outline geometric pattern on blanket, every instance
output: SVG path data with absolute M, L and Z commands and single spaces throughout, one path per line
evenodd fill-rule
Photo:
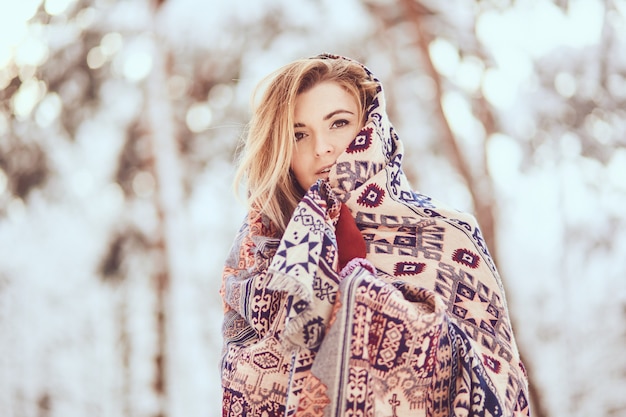
M 433 292 L 404 283 L 387 284 L 360 269 L 358 272 L 344 279 L 340 287 L 340 301 L 333 313 L 333 325 L 318 355 L 330 359 L 315 362 L 312 369 L 313 376 L 308 379 L 301 401 L 301 411 L 306 409 L 309 415 L 373 415 L 377 413 L 390 416 L 419 415 L 419 410 L 430 410 L 433 415 L 463 415 L 486 416 L 502 415 L 496 388 L 486 373 L 470 342 L 445 313 L 445 306 Z M 466 390 L 472 393 L 471 402 L 458 401 L 457 390 Z M 329 368 L 334 369 L 327 385 L 314 375 L 327 374 Z M 324 413 L 322 407 L 310 407 L 318 403 L 328 410 Z M 353 310 L 362 313 L 352 315 Z
M 501 280 L 473 216 L 458 211 L 412 190 L 401 168 L 403 146 L 386 116 L 381 85 L 367 113 L 367 123 L 330 171 L 329 180 L 314 184 L 298 205 L 282 237 L 266 219 L 252 209 L 237 236 L 225 266 L 221 292 L 224 303 L 224 350 L 222 358 L 223 416 L 265 415 L 270 416 L 412 415 L 421 416 L 530 416 L 527 380 L 513 334 Z M 341 204 L 347 204 L 366 242 L 367 260 L 356 259 L 339 272 L 334 228 Z

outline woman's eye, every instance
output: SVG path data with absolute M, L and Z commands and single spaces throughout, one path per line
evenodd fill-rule
M 332 126 L 332 127 L 337 128 L 342 127 L 349 124 L 349 121 L 344 119 L 340 119 L 340 120 L 335 121 Z
M 298 141 L 302 139 L 306 136 L 304 132 L 297 132 L 296 131 L 295 136 L 296 141 Z

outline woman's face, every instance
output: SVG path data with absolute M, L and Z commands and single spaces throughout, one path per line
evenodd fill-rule
M 318 84 L 296 97 L 295 104 L 294 125 L 296 145 L 291 161 L 291 168 L 297 181 L 305 191 L 320 178 L 327 179 L 330 169 L 335 163 L 338 157 L 354 139 L 362 128 L 357 100 L 336 82 L 326 81 Z

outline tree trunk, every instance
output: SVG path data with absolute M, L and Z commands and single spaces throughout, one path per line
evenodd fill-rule
M 416 41 L 424 64 L 429 76 L 434 80 L 436 95 L 435 99 L 436 111 L 443 134 L 442 140 L 444 141 L 452 162 L 464 179 L 472 198 L 477 219 L 488 247 L 497 266 L 497 246 L 495 229 L 494 202 L 493 184 L 487 169 L 487 161 L 486 148 L 488 139 L 497 129 L 495 118 L 486 100 L 481 96 L 478 100 L 477 116 L 483 125 L 485 132 L 485 140 L 483 146 L 483 164 L 478 175 L 474 175 L 464 156 L 445 115 L 442 103 L 443 93 L 442 78 L 433 65 L 429 52 L 429 46 L 434 36 L 428 32 L 423 20 L 430 14 L 423 12 L 426 10 L 417 0 L 402 0 L 409 21 L 413 23 L 416 33 Z M 533 380 L 533 374 L 528 363 L 524 363 L 528 371 L 530 401 L 532 405 L 533 417 L 546 417 L 547 415 L 540 395 Z M 515 324 L 515 319 L 511 316 L 511 322 Z

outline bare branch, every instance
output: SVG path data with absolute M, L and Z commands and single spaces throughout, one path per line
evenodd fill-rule
M 424 8 L 418 2 L 411 0 L 402 0 L 409 20 L 413 23 L 416 31 L 416 41 L 428 75 L 434 80 L 436 95 L 436 111 L 443 133 L 442 137 L 452 161 L 465 181 L 473 201 L 477 218 L 487 245 L 491 248 L 492 255 L 495 259 L 495 233 L 493 209 L 493 194 L 488 176 L 483 174 L 477 179 L 473 174 L 461 150 L 445 115 L 442 103 L 443 91 L 443 81 L 441 76 L 435 68 L 429 53 L 429 45 L 433 38 L 432 34 L 427 31 L 424 22 L 428 15 L 423 12 Z M 488 111 L 484 111 L 484 118 L 487 123 L 485 127 L 494 126 L 493 118 Z

